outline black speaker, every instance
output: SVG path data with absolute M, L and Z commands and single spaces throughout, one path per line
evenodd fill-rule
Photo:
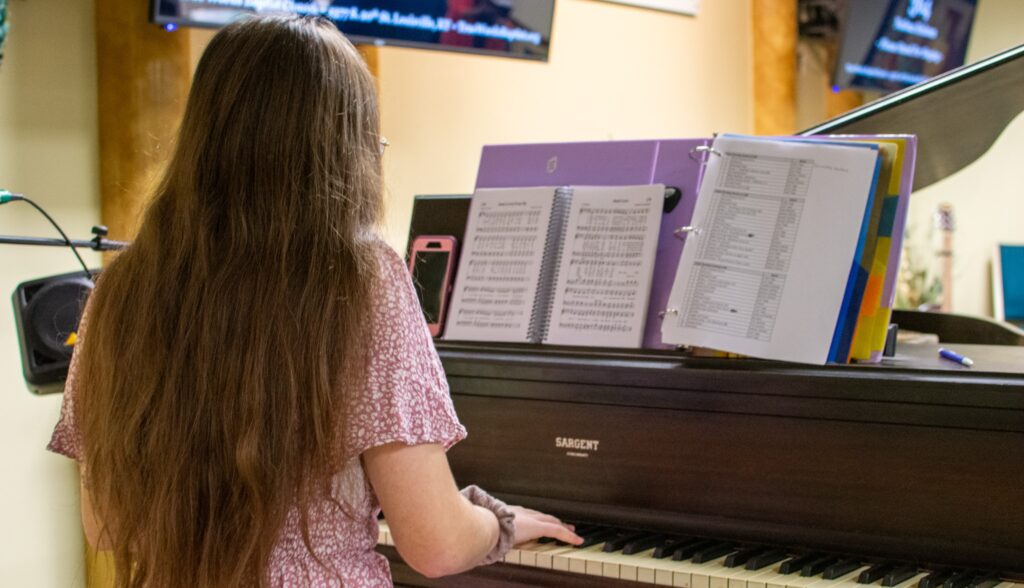
M 13 302 L 24 376 L 30 390 L 37 395 L 62 392 L 67 375 L 75 337 L 85 302 L 93 287 L 93 283 L 81 271 L 24 282 L 18 285 L 13 294 Z

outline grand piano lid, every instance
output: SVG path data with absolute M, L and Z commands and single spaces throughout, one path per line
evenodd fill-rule
M 914 134 L 919 136 L 914 188 L 921 189 L 959 171 L 988 151 L 1002 132 L 1024 108 L 1024 44 L 978 62 L 964 66 L 879 99 L 826 122 L 803 131 L 799 135 L 842 134 Z

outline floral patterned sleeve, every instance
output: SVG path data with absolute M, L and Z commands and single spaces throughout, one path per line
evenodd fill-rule
M 447 449 L 465 437 L 466 432 L 455 414 L 446 378 L 427 326 L 406 265 L 390 247 L 382 244 L 380 273 L 368 320 L 367 350 L 368 354 L 367 369 L 362 382 L 349 384 L 344 391 L 347 409 L 344 434 L 346 454 L 354 457 L 373 447 L 395 442 L 411 445 L 437 443 Z
M 78 327 L 77 340 L 70 364 L 67 379 L 65 384 L 60 416 L 47 447 L 49 451 L 68 457 L 81 463 L 82 440 L 75 418 L 75 399 L 77 395 L 77 376 L 80 351 L 85 332 L 89 307 L 87 303 Z

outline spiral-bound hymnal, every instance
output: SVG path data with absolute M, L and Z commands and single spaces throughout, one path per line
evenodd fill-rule
M 445 339 L 618 347 L 641 347 L 665 193 L 664 185 L 650 185 L 605 187 L 583 186 L 489 189 L 478 190 L 473 197 L 445 333 Z

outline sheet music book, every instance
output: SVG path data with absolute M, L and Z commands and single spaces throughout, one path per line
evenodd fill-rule
M 690 223 L 704 167 L 702 159 L 695 156 L 694 150 L 710 144 L 711 138 L 512 144 L 485 145 L 482 151 L 476 185 L 476 189 L 562 185 L 618 186 L 661 184 L 676 189 L 675 195 L 667 195 L 662 217 L 642 347 L 652 349 L 670 349 L 674 346 L 663 343 L 661 335 L 661 311 L 665 309 L 684 243 L 672 235 L 675 229 Z
M 601 187 L 587 186 L 487 189 L 477 190 L 472 201 L 445 333 L 445 339 L 620 347 L 640 347 L 642 340 L 666 186 L 658 185 Z
M 670 343 L 698 346 L 772 359 L 816 363 L 828 362 L 839 327 L 851 312 L 855 318 L 860 306 L 855 294 L 859 263 L 863 255 L 872 210 L 879 165 L 879 146 L 869 142 L 815 142 L 722 135 L 714 140 L 691 222 L 662 327 L 663 339 Z

